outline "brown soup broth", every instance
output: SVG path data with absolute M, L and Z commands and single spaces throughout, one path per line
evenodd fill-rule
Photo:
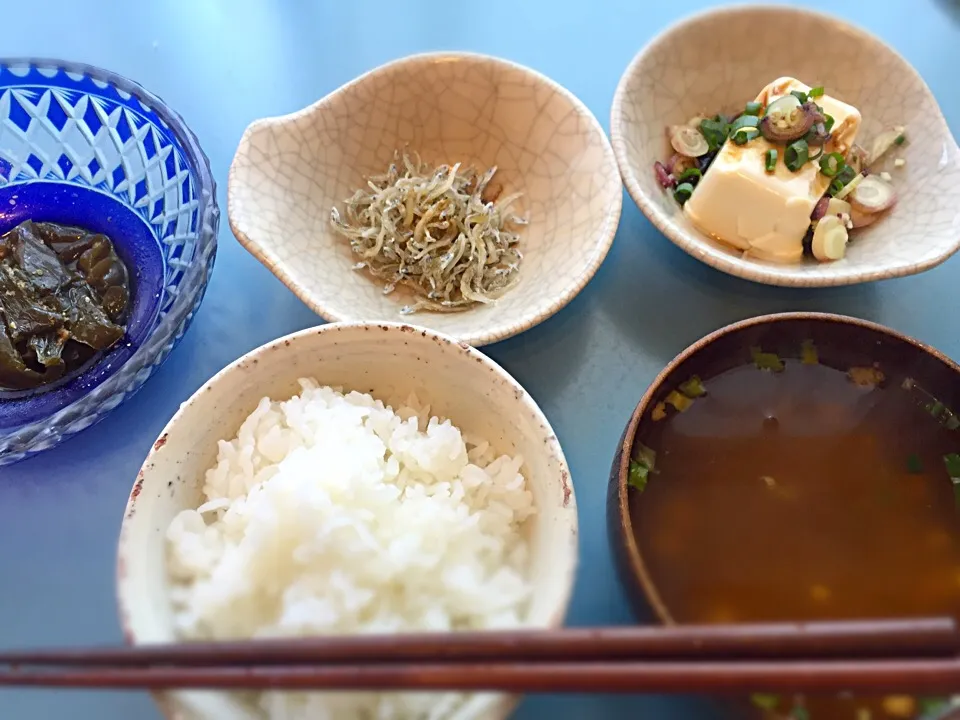
M 642 422 L 639 439 L 656 453 L 655 466 L 642 493 L 632 489 L 628 493 L 631 519 L 639 548 L 663 603 L 678 622 L 720 622 L 863 618 L 948 614 L 960 618 L 960 514 L 944 456 L 960 451 L 960 432 L 935 417 L 934 398 L 904 377 L 887 377 L 878 385 L 857 385 L 845 370 L 785 358 L 783 372 L 771 372 L 746 363 L 704 378 L 706 392 L 681 413 L 669 407 L 665 419 Z M 811 720 L 904 717 L 885 713 L 881 699 L 807 698 Z

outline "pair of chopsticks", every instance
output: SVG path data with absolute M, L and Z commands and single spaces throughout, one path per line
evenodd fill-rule
M 954 692 L 960 685 L 960 636 L 956 623 L 947 617 L 903 620 L 580 629 L 351 636 L 304 639 L 143 645 L 130 647 L 0 652 L 0 686 L 136 689 L 353 690 L 439 690 L 528 692 L 684 692 L 725 693 L 775 691 Z

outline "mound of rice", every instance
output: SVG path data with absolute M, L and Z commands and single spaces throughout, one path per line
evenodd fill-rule
M 521 525 L 535 511 L 521 471 L 522 457 L 496 456 L 486 441 L 466 437 L 449 421 L 431 417 L 413 396 L 395 411 L 369 395 L 322 387 L 312 380 L 300 380 L 302 393 L 281 403 L 264 397 L 233 440 L 220 442 L 217 465 L 206 473 L 203 505 L 178 514 L 167 531 L 168 558 L 177 633 L 186 639 L 226 639 L 356 633 L 506 628 L 519 626 L 530 590 L 527 578 L 527 547 Z M 443 718 L 465 700 L 457 695 L 345 693 L 265 693 L 253 699 L 263 717 L 279 720 Z

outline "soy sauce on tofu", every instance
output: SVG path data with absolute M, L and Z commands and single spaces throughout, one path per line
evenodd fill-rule
M 99 353 L 111 348 L 123 337 L 130 303 L 129 274 L 108 236 L 78 228 L 43 222 L 26 221 L 0 237 L 0 389 L 21 390 L 44 386 L 86 365 Z

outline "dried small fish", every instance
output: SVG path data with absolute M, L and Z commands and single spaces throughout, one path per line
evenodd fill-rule
M 405 153 L 398 153 L 385 174 L 368 178 L 366 187 L 347 199 L 342 214 L 335 206 L 331 212 L 331 223 L 337 232 L 347 238 L 358 261 L 353 269 L 365 269 L 384 283 L 384 294 L 392 292 L 399 285 L 412 289 L 417 301 L 401 309 L 403 315 L 423 310 L 454 312 L 497 300 L 516 284 L 522 255 L 515 229 L 527 221 L 508 211 L 520 196 L 519 192 L 500 198 L 501 187 L 491 182 L 497 170 L 496 166 L 482 173 L 471 167 L 462 171 L 460 163 L 430 169 L 417 154 L 413 160 Z

